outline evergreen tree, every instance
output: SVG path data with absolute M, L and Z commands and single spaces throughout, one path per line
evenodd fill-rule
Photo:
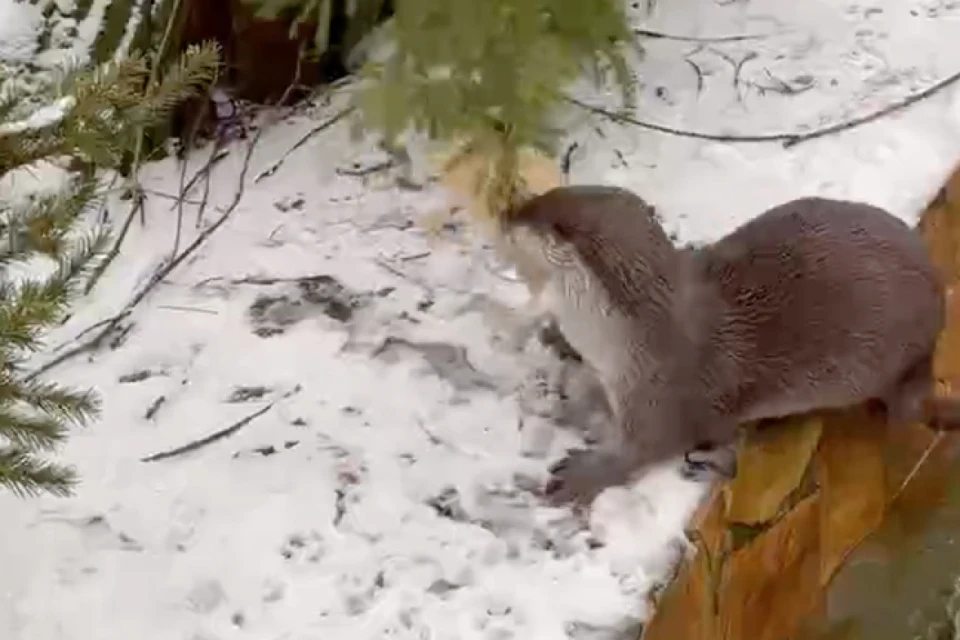
M 76 479 L 73 469 L 46 461 L 43 456 L 63 442 L 70 425 L 82 424 L 99 414 L 99 399 L 94 391 L 73 389 L 30 377 L 25 369 L 26 357 L 40 348 L 43 332 L 59 322 L 108 241 L 108 228 L 84 215 L 100 196 L 96 169 L 116 169 L 148 128 L 168 117 L 176 104 L 209 84 L 216 73 L 219 58 L 216 46 L 193 47 L 163 74 L 153 73 L 143 55 L 135 55 L 91 69 L 73 70 L 26 93 L 3 85 L 0 95 L 0 179 L 9 172 L 44 161 L 75 169 L 62 192 L 29 198 L 23 203 L 5 204 L 0 197 L 0 485 L 19 495 L 53 494 L 68 495 Z M 53 261 L 52 273 L 44 277 L 19 275 L 16 267 L 39 259 Z M 44 103 L 50 105 L 37 111 L 33 107 Z
M 357 96 L 363 116 L 359 128 L 382 133 L 388 146 L 398 145 L 407 129 L 425 133 L 432 139 L 461 145 L 452 163 L 477 152 L 492 160 L 490 170 L 477 187 L 491 202 L 491 211 L 501 211 L 522 185 L 516 183 L 517 152 L 530 147 L 555 155 L 554 144 L 559 136 L 553 127 L 558 108 L 567 107 L 564 91 L 588 70 L 601 85 L 611 76 L 621 91 L 625 107 L 632 105 L 635 82 L 623 51 L 634 38 L 625 17 L 624 0 L 405 0 L 394 3 L 394 13 L 381 30 L 387 46 L 365 64 L 362 75 L 365 79 Z M 247 0 L 271 15 L 299 6 L 302 16 L 314 17 L 320 26 L 319 43 L 326 43 L 330 5 L 337 0 Z M 348 16 L 367 15 L 383 4 L 383 0 L 347 0 Z

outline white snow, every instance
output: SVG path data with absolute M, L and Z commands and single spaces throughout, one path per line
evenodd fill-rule
M 36 31 L 42 19 L 41 11 L 39 7 L 26 2 L 20 3 L 9 0 L 4 0 L 0 5 L 0 60 L 9 61 L 26 61 L 32 57 L 35 49 Z
M 610 638 L 649 614 L 644 594 L 670 572 L 685 521 L 706 489 L 665 464 L 632 488 L 601 495 L 587 530 L 566 511 L 547 508 L 528 490 L 544 480 L 549 463 L 580 439 L 547 418 L 553 399 L 537 397 L 537 377 L 556 378 L 558 362 L 533 342 L 520 354 L 506 348 L 507 308 L 523 305 L 524 289 L 497 272 L 491 251 L 450 230 L 433 239 L 419 222 L 446 203 L 438 189 L 399 190 L 387 174 L 349 175 L 383 160 L 373 150 L 351 146 L 345 123 L 330 128 L 287 157 L 277 170 L 255 181 L 311 127 L 338 110 L 343 99 L 269 127 L 254 151 L 240 204 L 226 223 L 139 306 L 102 351 L 72 360 L 49 373 L 59 381 L 98 388 L 105 400 L 102 420 L 74 434 L 60 456 L 77 467 L 84 481 L 73 499 L 20 500 L 0 494 L 0 637 L 15 640 L 177 640 L 378 638 L 503 639 Z M 869 5 L 763 0 L 722 4 L 693 0 L 661 2 L 642 28 L 698 38 L 766 32 L 762 39 L 730 42 L 647 41 L 639 117 L 685 130 L 747 134 L 802 131 L 874 111 L 957 71 L 960 6 L 946 2 L 877 0 Z M 657 206 L 680 242 L 714 239 L 778 201 L 818 193 L 869 200 L 912 222 L 960 159 L 960 90 L 950 88 L 867 125 L 784 149 L 779 143 L 720 143 L 665 135 L 582 115 L 568 137 L 575 143 L 570 181 L 616 183 L 631 187 Z M 123 308 L 173 249 L 177 212 L 168 196 L 179 192 L 177 164 L 171 158 L 144 168 L 147 227 L 135 222 L 120 258 L 67 324 L 51 337 L 50 358 L 75 335 Z M 239 142 L 213 170 L 205 225 L 234 199 L 247 143 Z M 185 454 L 150 463 L 140 459 L 210 435 L 272 404 L 234 435 Z M 322 297 L 330 282 L 312 276 L 331 276 L 356 295 L 352 317 Z M 199 186 L 188 194 L 180 250 L 193 239 Z M 811 88 L 792 96 L 755 88 L 804 77 Z M 113 198 L 107 210 L 119 226 L 130 202 Z M 205 162 L 207 150 L 192 156 L 188 178 Z M 704 74 L 701 93 L 686 55 Z M 733 68 L 752 51 L 735 84 Z M 583 91 L 580 98 L 598 105 L 603 98 Z

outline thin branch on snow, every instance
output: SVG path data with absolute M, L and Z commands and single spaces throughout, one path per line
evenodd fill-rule
M 179 190 L 180 196 L 176 199 L 177 215 L 173 247 L 171 251 L 171 257 L 175 255 L 178 251 L 182 232 L 182 224 L 184 211 L 185 193 L 184 187 L 186 177 L 187 163 L 186 156 L 180 160 Z
M 432 297 L 435 293 L 433 287 L 424 281 L 391 265 L 383 255 L 373 260 L 374 264 L 397 277 L 413 284 Z
M 366 167 L 354 168 L 336 168 L 336 174 L 347 177 L 364 177 L 390 169 L 394 166 L 393 160 L 388 160 L 379 162 Z
M 689 42 L 713 43 L 728 42 L 734 42 L 759 39 L 764 39 L 775 34 L 747 34 L 724 36 L 708 36 L 704 37 L 679 35 L 638 28 L 633 29 L 635 35 L 641 36 L 654 39 L 660 39 Z
M 110 265 L 119 253 L 120 248 L 138 212 L 141 213 L 142 219 L 145 199 L 145 193 L 138 185 L 134 190 L 133 196 L 134 202 L 120 232 L 110 250 L 101 262 L 95 268 L 85 286 L 84 293 L 89 294 Z
M 291 154 L 309 141 L 312 137 L 329 128 L 350 114 L 356 109 L 352 105 L 341 110 L 329 118 L 313 128 L 305 134 L 275 162 L 255 176 L 254 183 L 260 182 L 259 181 L 274 174 Z
M 295 395 L 303 389 L 298 383 L 290 390 L 283 394 L 280 398 L 249 414 L 240 420 L 225 428 L 219 430 L 202 438 L 189 442 L 183 445 L 142 458 L 140 462 L 152 462 L 171 458 L 192 452 L 223 439 L 230 437 L 248 425 L 257 418 L 265 414 L 279 402 Z
M 848 130 L 877 120 L 932 96 L 941 90 L 960 81 L 960 72 L 956 72 L 927 88 L 907 96 L 872 113 L 833 125 L 828 126 L 805 133 L 783 133 L 746 135 L 728 134 L 716 134 L 680 129 L 640 120 L 626 114 L 614 112 L 602 107 L 590 104 L 569 96 L 565 100 L 580 108 L 622 124 L 627 124 L 675 136 L 722 142 L 742 143 L 779 142 L 786 148 L 805 142 Z
M 208 445 L 231 436 L 274 407 L 275 402 L 271 402 L 226 428 L 219 430 L 209 435 L 178 447 L 141 458 L 141 462 L 153 462 L 172 458 L 198 450 Z
M 205 177 L 209 179 L 210 172 L 214 166 L 229 155 L 229 150 L 223 149 L 215 143 L 212 148 L 211 156 L 205 164 L 197 170 L 191 178 L 185 184 L 182 189 L 182 193 L 185 195 L 190 192 L 198 180 Z M 177 205 L 175 202 L 170 208 L 171 212 Z
M 195 223 L 195 229 L 200 229 L 203 221 L 203 216 L 209 199 L 210 187 L 212 176 L 212 169 L 207 169 L 203 175 L 203 192 L 200 203 L 197 209 Z M 222 138 L 218 137 L 211 151 L 211 157 L 207 164 L 215 162 L 220 156 L 220 151 L 223 144 Z
M 234 198 L 230 204 L 216 221 L 204 230 L 180 253 L 167 262 L 155 273 L 141 290 L 134 295 L 121 312 L 111 317 L 103 324 L 103 328 L 86 341 L 66 351 L 27 375 L 26 379 L 30 380 L 79 355 L 97 349 L 105 338 L 144 300 L 151 291 L 192 254 L 214 233 L 227 221 L 241 201 L 245 188 L 246 177 L 252 155 L 263 131 L 261 128 L 248 145 Z M 133 218 L 133 208 L 125 226 L 129 226 Z
M 182 198 L 174 194 L 158 190 L 157 189 L 145 188 L 144 192 L 150 195 L 169 200 L 176 201 L 182 200 L 184 203 L 199 206 L 203 204 L 201 200 Z M 223 208 L 215 205 L 214 208 L 222 213 Z
M 792 139 L 784 142 L 784 147 L 790 147 L 800 143 L 847 130 L 879 119 L 932 96 L 947 87 L 960 81 L 960 72 L 956 72 L 924 90 L 911 94 L 873 113 L 841 123 L 819 129 L 809 133 L 796 136 Z

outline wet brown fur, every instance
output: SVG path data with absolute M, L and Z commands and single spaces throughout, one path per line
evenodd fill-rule
M 566 256 L 566 264 L 553 265 L 542 296 L 570 343 L 595 367 L 606 388 L 620 442 L 605 454 L 578 454 L 558 467 L 559 480 L 572 484 L 619 484 L 635 469 L 680 455 L 701 444 L 730 444 L 742 422 L 879 400 L 892 424 L 921 420 L 940 430 L 960 427 L 960 401 L 933 397 L 932 357 L 945 315 L 943 287 L 919 234 L 891 214 L 867 204 L 818 198 L 802 198 L 772 208 L 715 243 L 696 250 L 677 250 L 665 234 L 651 207 L 629 190 L 604 186 L 557 187 L 518 206 L 506 224 L 506 235 L 524 248 L 528 262 L 537 257 L 537 241 Z M 572 486 L 567 499 L 590 489 Z

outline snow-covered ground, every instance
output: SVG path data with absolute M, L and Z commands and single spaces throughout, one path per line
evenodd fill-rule
M 629 490 L 611 490 L 598 500 L 588 528 L 566 511 L 544 507 L 534 494 L 551 462 L 580 440 L 576 430 L 556 428 L 558 418 L 584 423 L 594 415 L 577 370 L 534 341 L 518 354 L 506 342 L 510 308 L 522 305 L 526 291 L 499 268 L 491 252 L 462 232 L 462 218 L 431 235 L 423 221 L 448 204 L 439 188 L 400 189 L 389 170 L 366 172 L 384 162 L 374 151 L 350 145 L 345 122 L 329 127 L 287 156 L 297 139 L 343 107 L 343 96 L 267 127 L 250 157 L 242 197 L 226 223 L 145 299 L 98 352 L 69 360 L 48 374 L 68 383 L 97 387 L 105 398 L 103 420 L 74 434 L 61 457 L 77 466 L 83 480 L 75 498 L 23 500 L 0 494 L 0 638 L 16 640 L 261 640 L 526 638 L 545 640 L 627 637 L 648 614 L 645 593 L 666 576 L 681 549 L 682 527 L 706 488 L 667 464 Z M 745 135 L 805 131 L 877 110 L 960 70 L 960 3 L 892 0 L 869 3 L 671 0 L 637 22 L 638 28 L 699 40 L 647 39 L 639 117 L 679 129 Z M 857 128 L 785 148 L 778 142 L 724 142 L 672 136 L 585 115 L 570 132 L 570 181 L 628 185 L 656 205 L 679 242 L 712 240 L 780 200 L 817 193 L 868 200 L 913 222 L 960 158 L 960 89 L 948 87 L 908 108 Z M 146 226 L 135 223 L 120 257 L 89 298 L 51 339 L 51 358 L 85 330 L 120 310 L 174 250 L 180 172 L 174 160 L 145 167 Z M 214 166 L 204 224 L 210 225 L 235 198 L 248 143 L 240 141 Z M 202 184 L 187 195 L 180 251 L 193 239 Z M 235 434 L 152 462 L 143 459 L 195 442 L 240 422 Z M 119 224 L 130 202 L 114 199 L 107 210 Z M 206 150 L 191 158 L 188 179 L 206 162 Z M 605 98 L 584 92 L 581 99 L 599 105 Z

